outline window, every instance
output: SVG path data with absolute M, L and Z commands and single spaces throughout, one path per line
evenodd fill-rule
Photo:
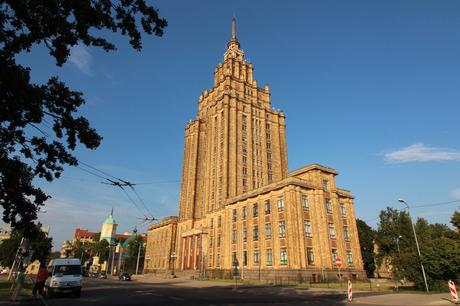
M 287 249 L 285 248 L 281 248 L 280 253 L 280 264 L 283 265 L 287 265 L 288 261 L 287 253 Z
M 220 254 L 217 254 L 216 257 L 216 266 L 219 267 L 220 267 Z
M 218 226 L 220 229 L 221 225 L 221 216 L 218 216 Z
M 326 198 L 325 201 L 327 213 L 332 213 L 331 199 L 330 198 Z
M 311 248 L 307 248 L 307 259 L 308 265 L 314 265 L 314 256 L 313 249 Z
M 265 238 L 267 239 L 271 239 L 271 224 L 269 223 L 268 222 L 265 226 Z
M 233 219 L 232 217 L 233 222 L 236 222 L 237 220 L 237 209 L 233 209 Z
M 332 261 L 334 265 L 335 265 L 337 257 L 338 257 L 337 252 L 337 250 L 336 249 L 332 249 Z
M 258 241 L 258 226 L 256 225 L 254 226 L 253 227 L 253 241 Z
M 221 234 L 218 234 L 217 239 L 217 247 L 220 247 L 221 243 Z
M 327 180 L 323 180 L 323 190 L 325 191 L 329 190 L 329 181 Z
M 336 238 L 335 235 L 335 228 L 333 223 L 329 223 L 328 226 L 329 227 L 329 231 L 330 239 L 334 239 Z
M 258 215 L 258 203 L 254 203 L 253 206 L 253 217 L 257 217 Z
M 272 249 L 267 249 L 266 252 L 266 265 L 268 266 L 272 266 L 272 260 L 273 258 Z
M 283 211 L 284 209 L 284 199 L 283 197 L 279 197 L 277 200 L 277 203 L 278 211 Z
M 247 266 L 248 259 L 247 261 L 248 258 L 247 257 L 247 251 L 243 251 L 243 265 L 246 266 Z
M 243 241 L 246 242 L 247 240 L 247 230 L 245 227 L 243 230 Z
M 242 141 L 245 142 L 246 140 L 246 135 L 243 134 L 242 137 Z
M 340 214 L 342 217 L 346 216 L 346 214 L 345 205 L 342 203 L 340 203 Z
M 279 237 L 284 238 L 286 234 L 285 225 L 285 221 L 279 221 Z
M 213 229 L 214 227 L 214 220 L 215 219 L 211 218 L 210 223 L 210 228 Z
M 308 197 L 306 195 L 302 195 L 302 208 L 304 211 L 308 211 L 309 210 Z
M 257 250 L 255 250 L 253 254 L 254 262 L 254 264 L 259 264 L 260 261 L 259 256 L 259 251 Z
M 242 218 L 244 221 L 247 217 L 247 208 L 245 205 L 242 209 Z
M 353 260 L 352 253 L 351 251 L 347 251 L 347 263 L 349 266 L 353 266 Z
M 232 265 L 233 265 L 235 266 L 237 262 L 237 259 L 236 252 L 232 252 Z
M 265 214 L 270 214 L 270 200 L 265 200 L 264 205 L 264 210 Z
M 235 244 L 237 239 L 237 234 L 236 230 L 233 230 L 232 233 L 232 243 Z
M 312 237 L 312 233 L 311 224 L 309 220 L 304 220 L 304 233 L 306 237 Z
M 350 239 L 349 230 L 348 226 L 344 226 L 343 228 L 344 232 L 344 239 L 347 241 L 351 240 Z

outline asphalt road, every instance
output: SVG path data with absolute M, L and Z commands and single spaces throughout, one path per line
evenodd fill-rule
M 135 281 L 129 282 L 124 282 L 116 280 L 87 279 L 86 277 L 81 297 L 59 296 L 46 301 L 49 306 L 63 306 L 83 305 L 87 306 L 100 305 L 120 306 L 131 305 L 202 305 L 210 306 L 219 305 L 329 305 L 346 305 L 345 296 L 334 292 L 312 292 L 304 291 L 300 293 L 288 288 L 256 287 L 239 289 L 235 292 L 232 287 L 214 286 L 216 287 L 194 288 L 181 286 L 176 283 L 161 282 L 161 284 L 153 283 L 143 283 Z

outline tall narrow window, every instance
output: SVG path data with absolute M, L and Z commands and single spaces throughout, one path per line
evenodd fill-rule
M 218 226 L 220 229 L 221 225 L 221 216 L 218 216 Z
M 221 234 L 218 234 L 217 239 L 217 247 L 220 247 L 221 245 Z
M 347 262 L 349 266 L 353 266 L 353 260 L 352 253 L 351 251 L 347 251 Z
M 344 239 L 347 241 L 351 240 L 350 239 L 349 229 L 348 226 L 344 226 L 343 228 L 344 232 Z
M 257 250 L 255 250 L 253 254 L 254 262 L 254 264 L 259 264 L 260 259 L 259 258 L 259 251 Z
M 342 203 L 340 203 L 340 214 L 342 217 L 346 216 L 346 212 L 345 205 Z
M 232 243 L 235 244 L 237 239 L 237 234 L 236 230 L 233 230 L 232 233 Z
M 271 224 L 269 223 L 268 222 L 265 226 L 265 237 L 267 240 L 271 239 Z
M 272 249 L 267 249 L 266 252 L 266 265 L 268 266 L 272 266 L 273 256 Z
M 336 237 L 334 224 L 333 223 L 329 223 L 328 225 L 329 231 L 330 239 L 335 239 Z
M 329 181 L 325 179 L 323 181 L 323 189 L 324 191 L 328 191 L 329 189 Z
M 281 248 L 280 251 L 280 264 L 283 265 L 287 265 L 288 263 L 287 249 L 285 248 Z
M 338 249 L 332 249 L 332 263 L 335 265 L 337 257 L 338 257 L 337 250 Z
M 308 265 L 314 265 L 314 256 L 313 249 L 311 248 L 307 248 L 307 257 Z
M 309 209 L 308 197 L 306 195 L 302 195 L 302 208 L 304 211 L 308 211 Z
M 330 198 L 327 198 L 325 199 L 326 209 L 328 213 L 332 213 L 332 209 L 331 200 Z
M 253 217 L 257 217 L 258 215 L 258 203 L 254 203 L 253 206 Z
M 213 229 L 214 227 L 214 220 L 212 217 L 210 220 L 210 228 Z
M 253 241 L 258 241 L 258 227 L 256 224 L 253 228 Z
M 242 233 L 243 237 L 243 241 L 246 242 L 247 240 L 247 230 L 248 229 L 244 228 Z
M 235 222 L 237 221 L 237 209 L 233 209 L 233 219 L 232 217 L 234 223 Z
M 242 218 L 244 221 L 247 217 L 247 208 L 245 205 L 242 209 Z
M 284 211 L 284 199 L 283 197 L 279 197 L 277 200 L 277 203 L 278 211 Z
M 247 256 L 247 251 L 245 251 L 247 250 L 243 251 L 243 265 L 246 266 L 247 266 L 247 261 L 248 263 Z
M 280 238 L 284 238 L 286 234 L 285 221 L 279 221 L 279 236 Z
M 311 224 L 309 220 L 304 220 L 304 233 L 306 237 L 312 237 L 312 233 Z
M 268 199 L 264 201 L 264 210 L 265 214 L 270 214 L 270 199 L 269 201 Z

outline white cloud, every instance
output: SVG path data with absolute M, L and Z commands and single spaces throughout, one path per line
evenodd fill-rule
M 452 196 L 456 199 L 460 199 L 460 188 L 455 189 L 452 193 Z
M 446 148 L 440 148 L 427 146 L 422 143 L 417 143 L 404 148 L 384 154 L 384 160 L 389 163 L 419 162 L 440 161 L 460 161 L 460 151 L 452 149 Z
M 91 64 L 92 62 L 92 56 L 89 52 L 86 46 L 82 45 L 77 45 L 71 48 L 69 61 L 78 69 L 82 72 L 90 76 L 92 76 Z

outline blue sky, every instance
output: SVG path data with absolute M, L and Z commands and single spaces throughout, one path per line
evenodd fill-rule
M 236 14 L 239 41 L 247 57 L 254 65 L 259 86 L 270 83 L 273 107 L 284 110 L 287 118 L 288 169 L 293 170 L 310 163 L 320 163 L 339 171 L 338 186 L 353 191 L 357 216 L 375 227 L 379 211 L 387 206 L 401 207 L 396 200 L 403 196 L 412 206 L 460 200 L 460 71 L 460 1 L 299 1 L 160 1 L 154 2 L 169 23 L 162 38 L 144 36 L 144 47 L 141 53 L 131 50 L 126 38 L 109 33 L 102 33 L 117 43 L 118 51 L 110 53 L 80 46 L 74 49 L 70 60 L 61 68 L 56 67 L 44 48 L 39 47 L 19 58 L 21 62 L 31 66 L 33 80 L 43 82 L 51 75 L 57 75 L 74 89 L 84 92 L 88 103 L 80 110 L 105 139 L 97 151 L 77 150 L 76 154 L 85 162 L 115 176 L 137 183 L 162 182 L 137 186 L 137 191 L 155 217 L 177 214 L 183 152 L 184 128 L 187 121 L 195 116 L 199 94 L 212 86 L 214 68 L 222 59 L 230 33 L 231 17 Z M 119 189 L 100 183 L 99 179 L 77 169 L 67 169 L 62 179 L 51 184 L 39 182 L 53 197 L 39 220 L 51 227 L 57 248 L 64 239 L 70 239 L 74 228 L 79 227 L 97 231 L 113 205 L 120 232 L 132 230 L 140 214 Z M 447 223 L 458 203 L 413 209 L 413 214 L 435 222 Z

